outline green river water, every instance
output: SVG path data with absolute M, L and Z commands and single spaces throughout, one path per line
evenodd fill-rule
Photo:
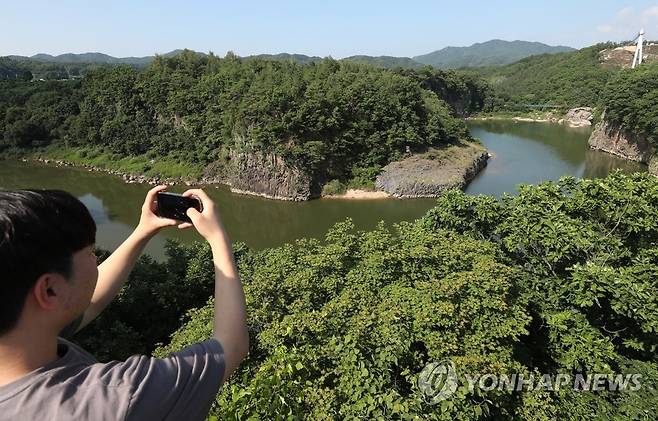
M 592 178 L 605 176 L 613 169 L 620 168 L 626 171 L 645 171 L 647 167 L 620 159 L 602 152 L 588 150 L 587 143 L 590 129 L 572 129 L 554 124 L 500 121 L 468 122 L 473 136 L 479 138 L 493 155 L 487 166 L 466 188 L 468 194 L 492 194 L 498 196 L 505 192 L 514 193 L 518 184 L 555 180 L 564 175 Z M 373 229 L 380 219 L 389 224 L 404 220 L 413 220 L 423 215 L 435 203 L 435 199 L 394 199 L 360 200 L 319 199 L 301 203 L 278 201 L 231 193 L 225 186 L 206 186 L 206 190 L 219 206 L 226 227 L 233 241 L 242 241 L 256 249 L 280 245 L 304 237 L 322 238 L 327 229 L 337 222 L 351 218 L 357 229 Z M 126 238 L 138 222 L 140 206 L 150 185 L 126 184 L 118 177 L 71 167 L 60 168 L 32 162 L 0 161 L 0 188 L 47 188 L 68 190 L 81 199 L 90 210 L 98 226 L 97 246 L 112 251 Z M 193 229 L 181 231 L 176 228 L 167 228 L 155 237 L 145 251 L 160 261 L 164 258 L 164 245 L 167 238 L 188 242 L 201 239 Z M 187 186 L 172 186 L 169 191 L 182 192 Z

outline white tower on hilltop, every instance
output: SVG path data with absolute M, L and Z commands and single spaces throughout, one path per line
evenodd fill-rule
M 635 68 L 637 64 L 638 65 L 642 64 L 643 58 L 643 53 L 644 33 L 645 35 L 644 29 L 641 29 L 636 39 L 637 41 L 637 45 L 636 47 L 632 65 L 631 68 Z

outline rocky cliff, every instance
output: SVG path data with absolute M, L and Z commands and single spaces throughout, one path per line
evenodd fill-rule
M 588 141 L 590 148 L 604 151 L 627 159 L 644 163 L 649 163 L 654 151 L 652 147 L 646 138 L 628 131 L 617 124 L 607 121 L 604 114 L 601 121 L 597 124 Z
M 229 164 L 224 176 L 224 182 L 230 186 L 233 192 L 257 195 L 273 199 L 300 201 L 309 200 L 312 196 L 312 177 L 302 170 L 287 164 L 284 159 L 274 153 L 256 151 L 254 152 L 231 152 Z
M 478 144 L 465 142 L 457 145 L 452 145 L 439 149 L 433 149 L 423 154 L 411 156 L 400 161 L 392 162 L 386 166 L 376 180 L 376 189 L 384 191 L 395 197 L 404 198 L 431 197 L 438 197 L 446 190 L 454 188 L 464 188 L 468 182 L 486 165 L 489 155 L 485 148 Z

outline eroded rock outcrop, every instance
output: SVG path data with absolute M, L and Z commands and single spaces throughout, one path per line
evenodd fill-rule
M 590 148 L 604 151 L 631 160 L 644 163 L 649 163 L 654 151 L 648 140 L 644 137 L 631 132 L 614 123 L 607 121 L 604 114 L 601 121 L 597 124 L 588 141 Z
M 464 188 L 468 182 L 486 165 L 489 155 L 485 148 L 478 144 L 465 142 L 439 149 L 433 149 L 425 153 L 411 156 L 402 160 L 393 162 L 383 168 L 375 183 L 378 190 L 384 191 L 395 197 L 403 198 L 426 197 L 438 197 L 446 190 L 453 188 Z
M 589 107 L 577 107 L 569 110 L 564 117 L 559 122 L 563 124 L 566 124 L 571 127 L 584 127 L 591 126 L 593 117 L 593 109 Z

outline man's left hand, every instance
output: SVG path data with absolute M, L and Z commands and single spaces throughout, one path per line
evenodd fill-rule
M 157 233 L 160 229 L 164 227 L 177 225 L 179 222 L 173 219 L 162 218 L 157 215 L 157 203 L 156 201 L 157 193 L 166 189 L 167 185 L 159 185 L 149 190 L 142 206 L 140 220 L 136 230 L 148 237 L 151 237 Z

